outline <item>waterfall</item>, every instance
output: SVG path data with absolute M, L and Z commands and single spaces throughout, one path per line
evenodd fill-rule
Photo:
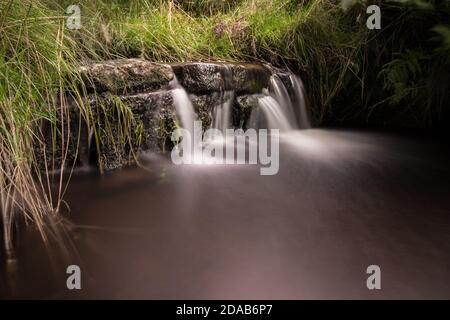
M 186 91 L 179 83 L 176 77 L 172 81 L 172 95 L 174 103 L 176 110 L 181 122 L 182 127 L 190 132 L 193 137 L 194 129 L 194 122 L 196 119 L 196 114 L 193 107 L 192 103 Z
M 297 129 L 306 129 L 311 127 L 305 101 L 304 90 L 303 84 L 300 77 L 290 74 L 282 79 L 278 74 L 273 74 L 270 79 L 269 90 L 265 89 L 261 95 L 256 95 L 256 104 L 252 111 L 249 121 L 250 126 L 257 129 L 258 128 L 266 127 L 270 129 L 278 129 L 282 132 L 291 131 Z M 231 127 L 231 118 L 235 96 L 235 90 L 228 90 L 227 84 L 232 80 L 232 72 L 228 65 L 225 69 L 223 83 L 221 87 L 220 97 L 220 103 L 214 107 L 212 111 L 213 117 L 212 128 L 220 130 L 222 132 Z M 194 122 L 197 118 L 191 101 L 186 91 L 179 83 L 176 77 L 172 81 L 172 94 L 176 110 L 183 128 L 194 134 Z M 290 84 L 289 88 L 285 85 L 288 80 Z
M 271 75 L 270 82 L 269 93 L 266 92 L 264 96 L 258 98 L 258 108 L 261 109 L 262 113 L 257 110 L 253 110 L 251 120 L 251 124 L 260 123 L 259 117 L 263 116 L 269 129 L 279 129 L 283 132 L 290 131 L 296 129 L 306 129 L 311 127 L 305 101 L 303 84 L 298 76 L 292 75 L 288 75 L 292 86 L 293 96 L 290 95 L 285 85 L 278 75 Z
M 234 100 L 234 91 L 226 91 L 221 94 L 221 103 L 214 108 L 213 124 L 213 128 L 217 129 L 223 132 L 228 128 L 230 128 L 231 124 L 231 115 L 232 107 Z
M 232 83 L 232 70 L 230 66 L 224 64 L 223 81 L 221 86 L 220 99 L 220 104 L 215 106 L 213 114 L 213 128 L 219 130 L 223 132 L 231 126 L 231 117 L 232 107 L 234 100 L 234 90 L 227 90 L 228 86 Z
M 293 105 L 298 107 L 296 108 L 299 112 L 299 129 L 306 129 L 311 128 L 311 123 L 309 115 L 307 110 L 304 92 L 304 87 L 300 77 L 292 74 L 291 73 L 290 78 L 295 96 Z
M 285 85 L 277 75 L 273 75 L 270 80 L 270 87 L 271 95 L 278 105 L 278 109 L 284 114 L 283 118 L 280 118 L 277 111 L 276 113 L 279 117 L 267 121 L 277 126 L 277 122 L 274 122 L 276 119 L 284 121 L 278 125 L 286 127 L 286 121 L 289 125 L 289 129 L 298 128 L 298 125 L 294 109 L 294 104 L 291 98 Z M 267 109 L 268 99 L 263 98 L 264 109 Z M 274 105 L 273 100 L 268 104 Z M 283 130 L 280 126 L 279 130 Z
M 259 107 L 263 112 L 269 129 L 278 129 L 282 132 L 292 131 L 294 128 L 292 125 L 290 120 L 285 112 L 276 99 L 269 95 L 262 97 L 258 99 L 258 103 Z
M 191 144 L 191 149 L 183 148 L 177 150 L 182 163 L 204 164 L 217 163 L 222 163 L 224 152 L 228 155 L 230 145 L 239 150 L 244 150 L 244 159 L 248 142 L 248 148 L 255 145 L 244 139 L 238 139 L 234 135 L 229 136 L 225 134 L 227 129 L 233 129 L 232 119 L 234 109 L 238 111 L 237 117 L 246 117 L 246 128 L 261 129 L 259 128 L 277 129 L 282 133 L 290 133 L 297 129 L 310 128 L 303 89 L 303 85 L 299 77 L 287 73 L 279 74 L 274 74 L 269 78 L 268 88 L 263 89 L 261 93 L 245 94 L 239 96 L 240 87 L 235 84 L 231 67 L 226 66 L 222 69 L 220 82 L 218 88 L 209 92 L 211 96 L 205 101 L 214 101 L 214 105 L 205 106 L 212 117 L 211 130 L 203 131 L 201 125 L 196 122 L 197 116 L 191 98 L 175 76 L 171 83 L 171 91 L 177 115 L 183 129 L 191 134 L 181 138 L 185 146 Z M 250 115 L 234 107 L 235 103 L 239 103 L 239 107 L 251 111 Z M 238 158 L 242 160 L 242 154 L 237 154 Z M 238 102 L 240 98 L 247 102 Z M 234 151 L 232 151 L 233 157 L 234 162 Z

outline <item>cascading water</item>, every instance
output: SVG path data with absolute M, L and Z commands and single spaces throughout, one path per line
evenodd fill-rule
M 197 118 L 191 101 L 186 91 L 179 83 L 175 75 L 171 84 L 173 89 L 172 90 L 172 95 L 177 113 L 180 119 L 182 127 L 187 130 L 193 135 L 194 131 L 194 122 Z
M 213 128 L 220 130 L 223 132 L 231 126 L 231 113 L 232 105 L 234 101 L 234 90 L 227 90 L 227 86 L 232 82 L 232 71 L 230 66 L 224 65 L 223 79 L 221 94 L 220 104 L 215 106 L 214 110 L 213 123 Z
M 230 118 L 231 120 L 231 113 L 232 105 L 234 101 L 234 91 L 226 91 L 222 93 L 221 102 L 219 105 L 215 106 L 213 120 L 213 128 L 216 129 L 221 130 L 222 132 L 226 129 L 230 127 L 231 123 Z
M 191 139 L 190 144 L 194 146 L 194 141 L 196 133 L 194 123 L 197 119 L 197 116 L 195 112 L 191 101 L 186 91 L 179 83 L 175 75 L 171 84 L 173 89 L 172 90 L 172 95 L 175 107 L 183 129 L 187 130 L 190 134 Z M 201 163 L 202 159 L 201 150 L 194 147 L 190 155 L 191 161 L 194 163 Z
M 270 81 L 269 93 L 267 93 L 263 96 L 258 98 L 258 108 L 262 111 L 266 124 L 269 129 L 279 129 L 282 133 L 296 129 L 306 129 L 311 127 L 306 107 L 303 84 L 298 76 L 290 75 L 289 80 L 291 81 L 293 93 L 293 97 L 291 97 L 285 85 L 278 75 L 272 75 Z M 262 122 L 256 118 L 261 117 L 261 112 L 255 109 L 252 113 L 251 123 L 255 123 Z
M 256 128 L 265 127 L 269 129 L 278 129 L 282 132 L 288 132 L 297 129 L 306 129 L 311 127 L 305 101 L 304 90 L 303 83 L 299 77 L 291 74 L 288 77 L 291 83 L 292 89 L 291 95 L 285 84 L 277 74 L 271 76 L 269 90 L 264 90 L 263 94 L 257 97 L 257 105 L 253 110 L 249 121 L 250 127 Z M 232 107 L 235 100 L 235 92 L 232 90 L 226 90 L 227 84 L 232 78 L 232 73 L 230 68 L 226 67 L 223 76 L 223 85 L 220 98 L 221 103 L 215 106 L 213 110 L 213 115 L 212 128 L 219 130 L 222 132 L 231 127 L 231 121 Z M 185 89 L 180 85 L 175 77 L 172 83 L 172 93 L 175 106 L 183 128 L 194 134 L 194 122 L 197 118 L 191 101 Z
M 266 116 L 272 115 L 276 115 L 277 117 L 273 119 L 268 119 L 269 125 L 276 125 L 272 128 L 277 128 L 278 121 L 282 121 L 278 124 L 280 125 L 279 129 L 284 131 L 290 129 L 297 128 L 298 126 L 297 120 L 295 115 L 294 106 L 293 102 L 289 95 L 288 91 L 284 84 L 281 80 L 277 75 L 273 75 L 270 80 L 270 87 L 271 95 L 275 101 L 278 105 L 278 106 L 272 101 L 268 102 L 266 98 L 263 98 L 260 105 L 264 105 L 264 109 L 269 111 L 271 113 L 266 113 Z M 279 110 L 268 110 L 272 108 L 276 108 Z M 289 125 L 289 127 L 286 126 L 286 121 Z M 283 117 L 279 114 L 281 111 Z M 267 108 L 269 104 L 271 108 Z
M 309 116 L 306 105 L 306 101 L 304 93 L 304 88 L 303 83 L 300 78 L 301 77 L 291 74 L 290 78 L 295 96 L 293 103 L 294 106 L 297 106 L 296 110 L 298 110 L 299 114 L 299 119 L 298 117 L 299 125 L 299 129 L 307 129 L 311 128 L 311 124 Z
M 283 109 L 280 105 L 275 98 L 269 95 L 267 95 L 258 99 L 258 104 L 262 111 L 264 115 L 267 122 L 268 129 L 278 129 L 282 132 L 292 131 L 294 128 L 290 120 L 286 115 Z

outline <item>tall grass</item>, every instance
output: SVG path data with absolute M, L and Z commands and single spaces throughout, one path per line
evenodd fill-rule
M 3 233 L 7 259 L 12 258 L 13 253 L 12 236 L 14 229 L 15 216 L 19 214 L 26 222 L 33 221 L 46 241 L 46 236 L 44 220 L 58 211 L 61 202 L 63 187 L 62 174 L 57 177 L 60 187 L 54 199 L 54 193 L 50 192 L 53 182 L 48 174 L 42 174 L 40 170 L 36 170 L 37 163 L 34 150 L 36 145 L 43 144 L 40 125 L 43 120 L 61 124 L 59 128 L 53 127 L 60 132 L 67 132 L 68 117 L 66 112 L 57 113 L 57 109 L 64 110 L 64 98 L 61 94 L 70 86 L 69 80 L 76 60 L 71 54 L 71 43 L 66 40 L 63 16 L 38 3 L 30 2 L 6 1 L 1 3 L 0 28 L 0 145 L 0 192 Z M 67 135 L 62 134 L 58 137 L 64 147 L 67 143 Z M 53 164 L 45 161 L 45 169 L 47 173 L 52 170 Z M 67 154 L 62 154 L 63 165 Z
M 64 194 L 78 148 L 81 122 L 73 123 L 70 113 L 74 110 L 87 125 L 95 129 L 96 122 L 91 111 L 87 106 L 83 98 L 86 92 L 78 72 L 79 64 L 88 59 L 98 58 L 95 52 L 90 49 L 90 45 L 96 43 L 101 46 L 89 32 L 83 34 L 84 41 L 79 41 L 80 33 L 69 31 L 65 26 L 66 18 L 63 8 L 53 3 L 49 6 L 47 2 L 7 0 L 0 3 L 0 199 L 1 220 L 3 241 L 7 260 L 13 258 L 14 247 L 12 241 L 17 223 L 34 223 L 46 243 L 51 232 L 45 221 L 56 217 L 61 208 Z M 50 139 L 42 130 L 50 125 Z M 59 174 L 50 174 L 56 170 Z M 86 40 L 91 41 L 88 47 Z
M 55 98 L 54 88 L 59 85 L 60 79 L 55 78 L 55 73 L 49 70 L 50 65 L 56 70 L 64 68 L 61 57 L 61 38 L 62 26 L 59 22 L 53 24 L 55 18 L 51 18 L 43 8 L 38 6 L 22 6 L 10 1 L 2 4 L 0 22 L 2 60 L 0 66 L 0 72 L 2 80 L 0 84 L 0 147 L 0 159 L 1 163 L 0 184 L 1 209 L 6 251 L 8 258 L 12 253 L 11 235 L 13 228 L 14 215 L 19 209 L 28 219 L 36 221 L 40 229 L 45 214 L 53 211 L 52 199 L 43 194 L 42 190 L 47 188 L 48 183 L 41 175 L 36 180 L 33 175 L 33 141 L 36 137 L 37 122 L 42 118 L 51 119 L 50 111 L 44 104 L 47 100 L 50 106 Z M 56 39 L 50 40 L 45 31 L 49 31 L 60 36 Z

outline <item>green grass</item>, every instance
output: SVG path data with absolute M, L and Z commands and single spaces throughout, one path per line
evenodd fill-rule
M 191 1 L 181 6 L 176 2 L 164 1 L 143 1 L 131 8 L 124 2 L 111 7 L 99 4 L 93 7 L 86 3 L 82 5 L 86 16 L 83 22 L 85 27 L 84 34 L 96 34 L 94 43 L 89 43 L 89 49 L 104 57 L 118 56 L 133 57 L 143 57 L 152 61 L 167 62 L 215 60 L 240 61 L 266 61 L 279 65 L 287 65 L 308 78 L 308 88 L 312 93 L 313 105 L 317 106 L 315 113 L 319 121 L 324 117 L 333 98 L 337 93 L 344 74 L 355 72 L 351 70 L 357 63 L 363 36 L 361 24 L 354 29 L 353 23 L 339 6 L 328 0 L 298 1 L 266 0 L 239 1 L 227 6 L 226 10 L 218 10 L 213 1 Z
M 55 104 L 57 89 L 64 85 L 62 76 L 71 68 L 62 57 L 63 52 L 67 51 L 65 46 L 61 44 L 63 25 L 60 19 L 49 17 L 47 8 L 37 5 L 22 5 L 12 2 L 2 2 L 0 21 L 1 60 L 0 67 L 0 161 L 1 165 L 0 184 L 1 209 L 7 253 L 11 253 L 12 247 L 10 240 L 13 226 L 14 216 L 19 211 L 41 228 L 45 214 L 54 211 L 53 204 L 50 193 L 41 191 L 48 191 L 49 181 L 40 175 L 35 180 L 34 173 L 33 144 L 38 139 L 38 123 L 43 119 L 55 120 L 52 108 Z
M 393 113 L 399 113 L 402 117 L 414 119 L 413 126 L 434 126 L 442 122 L 449 101 L 450 31 L 448 24 L 450 1 L 371 1 L 382 5 L 383 27 L 382 31 L 368 31 L 365 26 L 365 8 L 368 1 L 357 1 L 345 11 L 334 0 L 202 0 L 180 1 L 155 0 L 77 1 L 81 8 L 82 27 L 79 31 L 65 28 L 65 9 L 73 0 L 1 0 L 0 5 L 0 206 L 7 249 L 12 250 L 10 238 L 15 214 L 19 214 L 36 223 L 44 235 L 44 218 L 59 211 L 67 182 L 62 174 L 55 177 L 37 170 L 33 147 L 43 144 L 43 136 L 39 129 L 43 120 L 53 123 L 53 143 L 65 146 L 59 162 L 51 155 L 45 166 L 47 171 L 63 167 L 71 147 L 79 142 L 72 137 L 66 99 L 68 92 L 90 130 L 94 132 L 100 160 L 102 142 L 121 150 L 130 141 L 129 137 L 141 129 L 125 106 L 114 102 L 110 108 L 102 107 L 95 114 L 82 102 L 85 91 L 77 71 L 80 64 L 89 60 L 111 59 L 121 57 L 140 57 L 159 62 L 202 61 L 264 61 L 287 67 L 303 76 L 313 114 L 318 123 L 342 119 L 383 122 Z M 114 111 L 122 121 L 118 126 L 109 122 Z M 49 190 L 55 183 L 59 185 L 56 195 Z

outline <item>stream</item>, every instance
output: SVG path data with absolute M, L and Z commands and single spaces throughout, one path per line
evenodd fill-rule
M 65 198 L 70 208 L 60 236 L 64 241 L 52 241 L 47 248 L 32 229 L 20 237 L 17 248 L 18 261 L 13 288 L 0 290 L 2 296 L 32 298 L 248 299 L 361 298 L 450 298 L 450 153 L 444 142 L 414 133 L 320 128 L 290 131 L 280 137 L 280 165 L 278 175 L 260 176 L 259 165 L 174 165 L 168 156 L 149 153 L 142 158 L 142 167 L 126 169 L 100 176 L 96 171 L 74 174 Z M 69 291 L 66 287 L 66 267 L 70 264 L 80 265 L 82 273 L 82 289 Z M 367 266 L 376 264 L 381 268 L 381 290 L 367 290 Z

